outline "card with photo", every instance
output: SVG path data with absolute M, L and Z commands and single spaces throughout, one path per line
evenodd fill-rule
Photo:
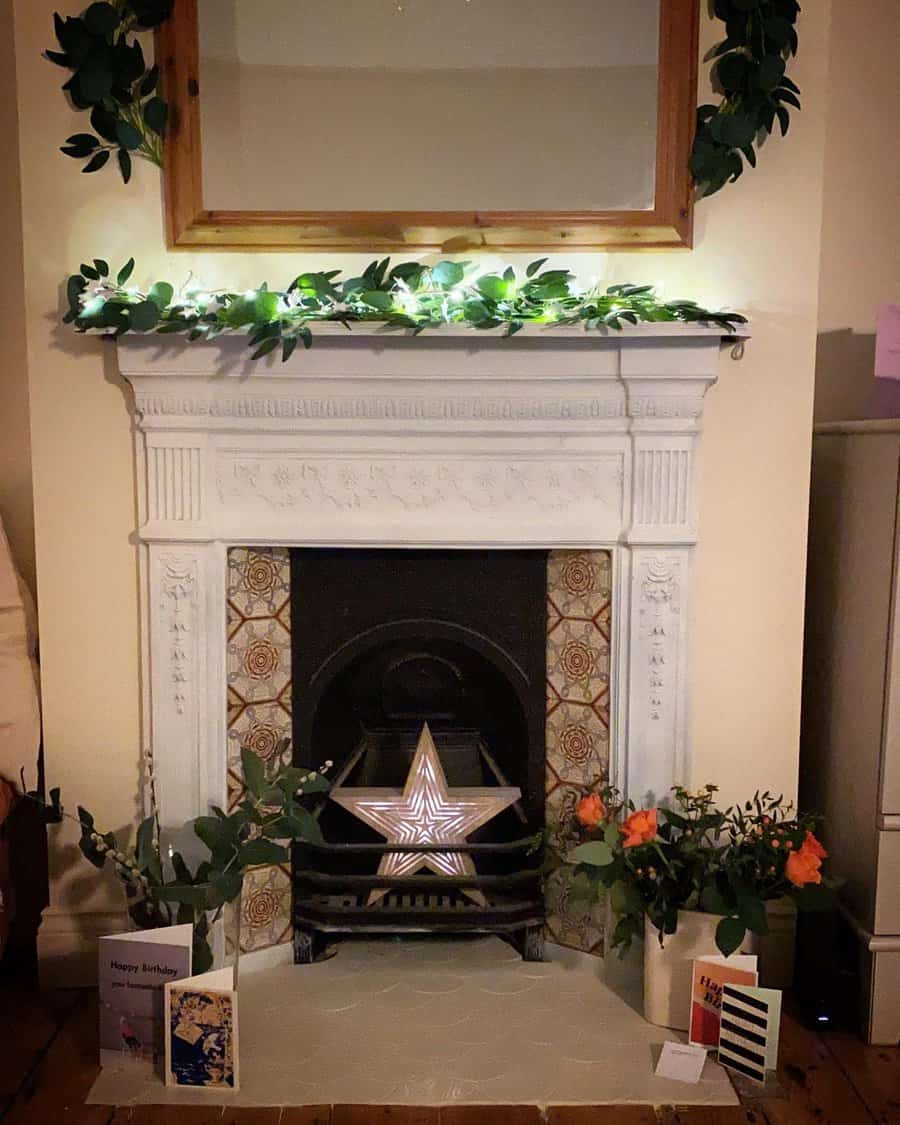
M 229 968 L 207 973 L 166 986 L 166 1085 L 238 1090 L 239 1086 L 237 992 L 232 988 L 233 970 Z

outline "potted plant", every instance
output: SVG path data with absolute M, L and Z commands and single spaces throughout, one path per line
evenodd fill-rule
M 164 844 L 156 808 L 152 763 L 148 768 L 150 814 L 139 824 L 133 849 L 121 844 L 113 833 L 99 831 L 91 813 L 79 806 L 75 818 L 61 806 L 59 789 L 51 790 L 49 803 L 36 791 L 26 795 L 44 806 L 44 819 L 50 824 L 66 818 L 77 821 L 81 828 L 80 851 L 95 867 L 102 868 L 109 862 L 124 885 L 130 919 L 139 930 L 192 922 L 194 927 L 192 972 L 201 974 L 213 966 L 213 955 L 209 940 L 211 926 L 221 918 L 227 904 L 233 905 L 235 989 L 240 949 L 241 894 L 245 869 L 260 865 L 289 862 L 289 844 L 294 840 L 322 841 L 318 821 L 306 805 L 310 797 L 327 792 L 331 785 L 324 775 L 333 763 L 327 762 L 319 771 L 305 770 L 283 764 L 290 757 L 290 739 L 279 743 L 269 765 L 246 747 L 241 753 L 246 795 L 229 814 L 213 805 L 210 815 L 197 817 L 187 825 L 210 853 L 193 871 L 181 854 Z
M 594 895 L 606 891 L 617 920 L 610 945 L 623 953 L 643 934 L 644 956 L 644 1006 L 646 1019 L 661 1026 L 688 1028 L 691 968 L 693 959 L 717 948 L 724 955 L 757 951 L 760 939 L 768 933 L 766 902 L 788 896 L 802 909 L 824 909 L 833 901 L 833 885 L 823 881 L 820 869 L 826 854 L 812 832 L 812 818 L 793 818 L 781 798 L 757 795 L 741 809 L 719 810 L 715 804 L 716 786 L 708 785 L 694 794 L 680 786 L 673 789 L 672 807 L 637 809 L 610 787 L 584 795 L 575 813 L 585 839 L 569 856 L 576 865 L 575 878 L 583 890 Z

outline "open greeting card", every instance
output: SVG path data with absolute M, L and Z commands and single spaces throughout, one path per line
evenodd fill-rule
M 690 1044 L 709 1048 L 717 1048 L 719 1041 L 723 989 L 726 984 L 757 985 L 757 956 L 736 954 L 729 957 L 711 956 L 695 960 L 693 967 L 689 1038 Z
M 192 924 L 176 926 L 101 937 L 99 943 L 100 1061 L 103 1066 L 134 1062 L 151 1064 L 163 1054 L 163 1022 L 164 984 L 191 976 Z
M 237 993 L 233 988 L 233 969 L 228 968 L 206 973 L 165 986 L 166 1028 L 165 1047 L 166 1085 L 238 1090 L 239 1086 L 238 1047 Z
M 731 984 L 725 984 L 723 988 L 721 1023 L 718 1050 L 718 1061 L 724 1066 L 732 1069 L 760 1083 L 765 1083 L 767 1070 L 774 1070 L 777 1065 L 782 993 L 777 990 Z

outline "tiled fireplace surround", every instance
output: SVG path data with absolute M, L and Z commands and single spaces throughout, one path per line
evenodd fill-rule
M 566 328 L 523 333 L 511 341 L 468 333 L 401 339 L 363 328 L 322 330 L 313 349 L 288 361 L 249 363 L 243 340 L 189 347 L 140 338 L 119 343 L 120 369 L 135 389 L 141 554 L 145 741 L 153 753 L 162 820 L 173 827 L 215 805 L 241 799 L 240 746 L 248 745 L 265 758 L 290 727 L 290 546 L 547 548 L 547 821 L 551 827 L 570 814 L 581 786 L 609 778 L 638 802 L 686 777 L 687 651 L 690 563 L 697 525 L 695 465 L 705 392 L 715 380 L 721 341 L 718 330 L 655 324 L 606 338 Z M 249 872 L 243 897 L 242 948 L 249 953 L 285 942 L 291 937 L 289 869 L 274 865 Z M 562 872 L 547 883 L 548 937 L 593 952 L 602 952 L 602 919 L 569 898 Z

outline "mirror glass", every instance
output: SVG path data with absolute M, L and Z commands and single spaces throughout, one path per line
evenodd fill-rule
M 199 0 L 200 108 L 204 205 L 211 210 L 318 211 L 606 211 L 653 209 L 655 184 L 660 0 L 398 0 Z

